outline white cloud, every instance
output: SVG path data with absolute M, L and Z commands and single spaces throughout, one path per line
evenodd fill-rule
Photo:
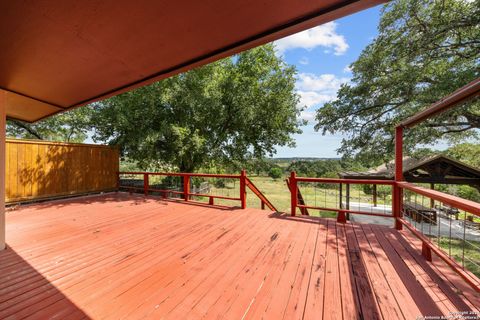
M 296 92 L 300 95 L 300 99 L 299 108 L 303 108 L 306 106 L 307 110 L 308 109 L 316 105 L 324 103 L 330 101 L 334 96 L 332 97 L 331 95 L 323 94 L 313 91 L 298 91 Z
M 297 77 L 296 86 L 297 92 L 301 98 L 298 107 L 300 109 L 304 109 L 301 113 L 301 118 L 310 121 L 314 120 L 316 108 L 320 105 L 335 99 L 337 95 L 337 92 L 343 83 L 347 83 L 350 79 L 346 77 L 338 77 L 332 74 L 323 74 L 317 75 L 309 73 L 300 73 Z
M 350 65 L 346 65 L 343 70 L 344 73 L 351 73 L 352 71 L 352 67 L 351 69 Z
M 313 111 L 302 111 L 300 115 L 300 117 L 302 120 L 306 120 L 308 122 L 314 121 L 315 119 L 315 112 Z
M 320 46 L 330 49 L 332 49 L 335 55 L 343 55 L 349 47 L 344 36 L 336 33 L 337 22 L 328 22 L 328 23 L 309 29 L 279 40 L 275 42 L 278 50 L 281 54 L 290 49 L 299 48 L 303 48 L 307 50 L 311 50 Z M 331 52 L 331 50 L 327 50 L 325 51 Z
M 299 60 L 299 64 L 306 65 L 310 64 L 309 63 L 309 59 L 307 57 L 303 57 Z
M 338 90 L 342 84 L 348 82 L 350 78 L 344 77 L 339 78 L 333 74 L 323 74 L 317 75 L 310 73 L 300 73 L 297 80 L 296 85 L 297 90 L 322 92 L 327 95 L 333 96 L 335 97 Z

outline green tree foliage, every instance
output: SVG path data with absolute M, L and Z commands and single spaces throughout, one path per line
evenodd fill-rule
M 93 120 L 95 128 L 94 139 L 120 145 L 123 154 L 136 161 L 144 168 L 166 164 L 181 171 L 187 172 L 213 165 L 225 165 L 274 154 L 277 145 L 294 145 L 291 134 L 300 132 L 299 127 L 301 123 L 296 119 L 300 112 L 297 108 L 298 98 L 294 91 L 295 79 L 295 69 L 275 55 L 273 45 L 266 45 L 179 75 L 107 100 L 94 106 Z
M 250 160 L 243 164 L 243 168 L 244 168 L 251 173 L 255 173 L 257 175 L 267 174 L 273 166 L 275 166 L 273 162 L 270 160 L 266 158 L 255 158 Z
M 480 168 L 480 145 L 472 143 L 462 143 L 454 145 L 443 151 L 438 151 L 427 148 L 420 148 L 416 150 L 412 153 L 412 156 L 417 159 L 421 159 L 438 154 L 443 154 L 471 166 L 476 168 Z
M 88 132 L 90 128 L 90 118 L 92 110 L 88 107 L 84 107 L 61 113 L 35 123 L 29 123 L 17 120 L 7 120 L 7 136 L 12 138 L 35 139 L 57 141 L 75 142 L 79 143 L 84 142 L 87 137 Z
M 476 78 L 480 76 L 480 1 L 446 0 L 433 1 L 427 0 L 396 0 L 386 4 L 383 10 L 377 38 L 363 51 L 358 60 L 351 65 L 353 76 L 351 82 L 342 86 L 338 93 L 337 99 L 326 104 L 318 110 L 316 117 L 316 129 L 326 133 L 341 133 L 347 135 L 339 151 L 345 156 L 355 155 L 366 164 L 372 164 L 391 159 L 394 145 L 393 132 L 394 126 L 402 120 L 433 103 Z M 405 142 L 406 149 L 411 150 L 420 144 L 434 143 L 440 138 L 450 141 L 458 141 L 466 137 L 475 138 L 479 130 L 468 130 L 480 128 L 480 104 L 478 99 L 407 132 Z
M 446 150 L 446 155 L 464 162 L 467 164 L 476 168 L 480 168 L 480 144 L 465 143 L 461 143 L 463 144 L 458 144 L 451 147 Z
M 311 177 L 333 177 L 338 178 L 338 173 L 343 170 L 340 160 L 330 159 L 324 159 L 326 160 L 306 161 L 296 161 L 291 163 L 287 169 L 288 172 L 295 171 L 298 176 Z
M 277 167 L 273 167 L 269 170 L 268 174 L 271 178 L 276 180 L 277 179 L 281 178 L 283 175 L 283 170 L 281 168 Z

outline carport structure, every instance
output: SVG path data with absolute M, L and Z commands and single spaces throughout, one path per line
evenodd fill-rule
M 480 313 L 480 280 L 467 271 L 458 269 L 448 257 L 432 257 L 426 242 L 401 229 L 401 188 L 412 188 L 408 184 L 393 182 L 396 229 L 301 216 L 294 217 L 298 208 L 296 183 L 346 183 L 338 179 L 311 179 L 292 176 L 292 215 L 248 209 L 240 210 L 163 199 L 149 195 L 148 173 L 144 173 L 145 196 L 120 193 L 34 205 L 9 214 L 6 226 L 4 209 L 5 117 L 33 122 L 68 109 L 82 106 L 127 91 L 378 4 L 384 1 L 302 1 L 295 0 L 237 1 L 92 1 L 1 2 L 0 7 L 0 129 L 0 200 L 0 248 L 4 249 L 6 229 L 8 249 L 0 252 L 0 318 L 24 319 L 69 318 L 173 318 L 278 318 L 411 319 L 421 315 L 440 316 Z M 479 215 L 480 205 L 472 202 L 464 204 L 438 193 L 430 193 L 419 188 L 416 192 L 454 203 Z M 402 129 L 414 123 L 409 121 L 397 129 L 397 160 L 402 159 Z M 242 181 L 239 198 L 244 208 L 245 176 L 231 176 Z M 396 181 L 402 181 L 401 160 L 396 169 Z M 189 201 L 189 188 L 180 192 Z

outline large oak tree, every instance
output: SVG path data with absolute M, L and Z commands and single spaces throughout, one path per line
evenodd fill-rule
M 448 0 L 395 0 L 385 5 L 382 13 L 378 35 L 351 66 L 352 72 L 351 82 L 342 86 L 338 93 L 337 99 L 326 104 L 318 110 L 316 117 L 316 129 L 325 133 L 341 133 L 347 136 L 339 151 L 345 156 L 356 156 L 367 164 L 388 160 L 392 157 L 394 143 L 393 134 L 394 126 L 404 119 L 433 103 L 476 78 L 480 76 L 480 1 Z M 478 99 L 429 121 L 407 133 L 405 142 L 407 150 L 411 150 L 420 145 L 436 143 L 439 139 L 454 142 L 468 138 L 476 140 L 480 123 L 480 105 Z
M 266 45 L 217 62 L 216 62 L 109 99 L 94 105 L 93 122 L 96 140 L 120 145 L 123 155 L 138 162 L 142 168 L 156 168 L 167 165 L 184 172 L 188 172 L 213 165 L 223 165 L 273 154 L 277 145 L 294 145 L 291 134 L 300 132 L 298 97 L 295 92 L 295 69 L 276 56 L 273 45 Z

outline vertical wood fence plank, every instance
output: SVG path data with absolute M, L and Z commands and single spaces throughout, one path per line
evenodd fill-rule
M 96 145 L 76 144 L 27 140 L 21 140 L 7 139 L 6 152 L 6 199 L 7 203 L 69 195 L 93 192 L 116 190 L 117 174 L 119 170 L 119 151 L 116 147 Z

